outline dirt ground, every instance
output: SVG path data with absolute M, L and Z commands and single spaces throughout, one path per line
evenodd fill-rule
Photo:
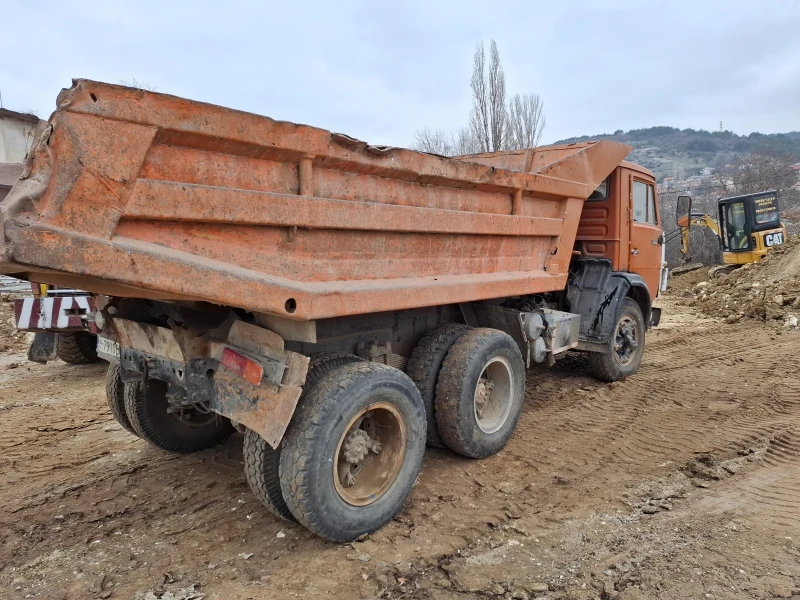
M 394 521 L 362 541 L 345 545 L 325 542 L 297 525 L 279 521 L 252 498 L 244 479 L 240 436 L 217 448 L 188 456 L 167 455 L 130 435 L 112 420 L 104 399 L 104 365 L 30 364 L 17 343 L 0 355 L 0 598 L 92 599 L 397 598 L 432 599 L 484 598 L 643 599 L 800 598 L 800 332 L 778 331 L 748 319 L 728 325 L 666 298 L 663 324 L 648 337 L 643 369 L 633 378 L 610 386 L 588 378 L 578 357 L 561 360 L 554 369 L 529 371 L 526 406 L 515 435 L 505 451 L 487 460 L 470 461 L 446 451 L 430 450 L 410 499 Z

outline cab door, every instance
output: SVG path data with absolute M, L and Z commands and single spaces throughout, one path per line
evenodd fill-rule
M 630 190 L 631 214 L 630 225 L 630 242 L 629 271 L 638 274 L 645 280 L 652 299 L 656 297 L 660 284 L 662 261 L 662 231 L 657 208 L 654 183 L 631 175 Z

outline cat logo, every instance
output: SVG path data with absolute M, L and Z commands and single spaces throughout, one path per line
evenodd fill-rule
M 783 232 L 778 232 L 774 233 L 764 234 L 764 243 L 766 247 L 771 247 L 775 245 L 779 245 L 783 244 Z

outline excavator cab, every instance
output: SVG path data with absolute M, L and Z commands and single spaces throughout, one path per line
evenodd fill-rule
M 783 244 L 786 238 L 786 228 L 781 224 L 776 190 L 721 199 L 718 206 L 719 216 L 720 241 L 722 245 L 725 264 L 744 264 L 757 261 L 764 256 L 770 247 Z
M 692 198 L 686 194 L 678 197 L 676 211 L 676 223 L 679 228 L 666 235 L 668 240 L 680 235 L 682 242 L 681 249 L 685 262 L 689 262 L 690 227 L 694 225 L 708 228 L 717 236 L 723 251 L 723 265 L 712 268 L 710 274 L 717 275 L 728 272 L 740 265 L 752 263 L 762 259 L 771 247 L 783 244 L 786 240 L 787 232 L 780 220 L 776 190 L 755 193 L 720 199 L 718 203 L 718 222 L 709 214 L 692 212 Z

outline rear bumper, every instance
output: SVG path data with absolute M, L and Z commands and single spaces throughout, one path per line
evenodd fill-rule
M 96 334 L 97 330 L 94 320 L 91 316 L 95 310 L 94 297 L 87 295 L 61 297 L 36 297 L 24 298 L 15 300 L 15 322 L 18 330 L 38 332 L 43 331 L 86 331 Z

